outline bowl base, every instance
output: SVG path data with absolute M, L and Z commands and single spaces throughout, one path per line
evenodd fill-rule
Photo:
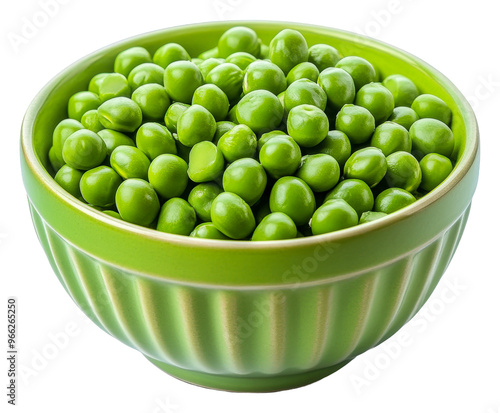
M 146 356 L 149 361 L 166 373 L 182 381 L 202 387 L 216 390 L 220 390 L 234 392 L 248 392 L 257 393 L 274 392 L 301 387 L 317 381 L 335 372 L 346 365 L 350 360 L 329 367 L 296 374 L 271 376 L 265 377 L 252 377 L 228 376 L 198 372 L 184 369 L 170 365 Z

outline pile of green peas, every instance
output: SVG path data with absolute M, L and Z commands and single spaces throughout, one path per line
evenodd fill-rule
M 179 44 L 167 43 L 152 54 L 142 46 L 129 48 L 116 55 L 113 72 L 96 74 L 91 80 L 87 90 L 74 94 L 68 101 L 68 118 L 61 121 L 53 131 L 53 144 L 48 154 L 57 182 L 69 193 L 112 217 L 165 232 L 201 238 L 262 241 L 288 239 L 331 232 L 376 220 L 411 204 L 441 183 L 453 169 L 454 136 L 450 128 L 453 113 L 443 100 L 431 94 L 421 94 L 412 80 L 400 74 L 393 74 L 380 81 L 378 73 L 369 61 L 357 56 L 342 56 L 333 45 L 319 44 L 309 46 L 300 31 L 286 29 L 279 32 L 268 45 L 263 44 L 254 30 L 246 27 L 232 27 L 221 36 L 216 47 L 194 58 Z

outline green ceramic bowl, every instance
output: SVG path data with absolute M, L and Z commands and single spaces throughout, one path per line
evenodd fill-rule
M 283 28 L 297 28 L 310 43 L 331 43 L 344 55 L 354 54 L 368 58 L 384 75 L 403 73 L 415 81 L 421 91 L 438 95 L 452 108 L 457 164 L 452 173 L 438 188 L 414 204 L 378 221 L 333 233 L 288 241 L 254 242 L 204 240 L 167 234 L 123 222 L 98 212 L 69 195 L 53 181 L 47 157 L 53 128 L 65 115 L 66 102 L 72 94 L 85 88 L 94 74 L 112 70 L 114 57 L 122 50 L 135 45 L 143 46 L 152 51 L 167 42 L 181 42 L 193 56 L 216 45 L 218 37 L 235 22 L 192 25 L 167 29 L 128 39 L 95 52 L 64 70 L 45 86 L 29 107 L 22 128 L 22 170 L 34 224 L 41 243 L 59 280 L 78 306 L 101 328 L 124 343 L 140 351 L 159 368 L 180 379 L 203 386 L 234 391 L 264 392 L 298 387 L 315 381 L 334 372 L 358 355 L 386 340 L 415 315 L 429 297 L 453 256 L 465 226 L 478 176 L 479 162 L 477 124 L 471 108 L 464 97 L 446 77 L 418 58 L 380 42 L 354 34 L 328 28 L 288 23 L 237 22 L 254 28 L 266 44 Z

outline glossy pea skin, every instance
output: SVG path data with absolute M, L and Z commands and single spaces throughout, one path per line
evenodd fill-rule
M 52 140 L 54 151 L 54 155 L 61 164 L 65 164 L 62 155 L 62 151 L 64 143 L 68 137 L 78 130 L 84 129 L 83 125 L 80 122 L 73 119 L 64 119 L 55 127 Z
M 420 187 L 426 191 L 431 191 L 446 179 L 452 171 L 453 165 L 450 159 L 442 155 L 434 153 L 430 153 L 421 158 L 420 165 L 422 173 L 422 179 Z
M 119 73 L 126 77 L 128 76 L 132 69 L 141 64 L 146 63 L 151 63 L 152 59 L 150 54 L 145 48 L 141 47 L 133 47 L 120 52 L 117 56 L 114 63 L 114 72 Z
M 282 70 L 276 65 L 270 62 L 264 61 L 257 61 L 252 63 L 247 68 L 243 80 L 243 93 L 246 94 L 255 90 L 267 90 L 276 95 L 284 91 L 287 87 L 286 79 Z
M 163 204 L 158 219 L 157 230 L 162 232 L 180 235 L 189 235 L 194 230 L 196 223 L 196 214 L 194 210 L 187 201 L 181 198 L 172 198 Z
M 359 217 L 365 212 L 372 210 L 374 203 L 374 196 L 372 191 L 368 185 L 364 181 L 357 179 L 346 179 L 342 181 L 325 196 L 325 203 L 330 200 L 335 199 L 342 199 L 348 203 L 357 213 Z
M 202 75 L 205 80 L 211 70 L 225 62 L 224 61 L 224 59 L 214 58 L 209 58 L 209 59 L 202 61 L 198 66 Z
M 340 168 L 338 162 L 332 156 L 325 154 L 315 154 L 302 157 L 301 165 L 295 175 L 300 178 L 309 185 L 310 188 L 315 192 L 324 192 L 333 188 L 338 182 L 340 178 Z
M 315 83 L 307 79 L 300 79 L 293 83 L 286 89 L 284 97 L 285 111 L 290 112 L 294 107 L 306 104 L 315 106 L 324 111 L 327 104 L 327 96 L 323 89 Z
M 325 92 L 327 97 L 328 105 L 335 110 L 339 110 L 346 104 L 352 104 L 355 98 L 356 90 L 354 81 L 350 74 L 344 70 L 337 68 L 328 68 L 320 73 L 318 80 L 318 84 Z
M 213 139 L 216 129 L 216 122 L 212 114 L 205 108 L 199 105 L 193 105 L 186 109 L 179 118 L 177 124 L 177 133 L 179 141 L 184 145 L 190 147 L 194 146 L 197 143 L 204 141 L 210 141 Z
M 293 175 L 300 165 L 301 159 L 301 150 L 297 143 L 289 136 L 286 135 L 282 137 L 274 137 L 267 141 L 262 147 L 259 153 L 259 158 L 260 162 L 270 176 L 276 179 L 289 175 Z
M 399 151 L 391 154 L 386 158 L 387 164 L 387 171 L 385 179 L 389 187 L 398 187 L 406 190 L 409 192 L 415 192 L 421 183 L 422 175 L 421 169 L 419 163 L 416 158 L 409 153 L 404 151 Z
M 280 212 L 274 212 L 264 217 L 260 223 L 257 226 L 252 235 L 252 241 L 266 241 L 290 239 L 296 238 L 297 234 L 297 229 L 293 220 L 285 214 Z
M 181 196 L 185 190 L 188 183 L 188 173 L 187 175 L 188 166 L 186 162 L 178 156 L 171 154 L 163 154 L 156 157 L 151 163 L 148 170 L 148 180 L 159 195 L 165 199 L 168 199 Z
M 312 217 L 311 223 L 311 227 L 313 235 L 318 235 L 332 232 L 358 225 L 358 215 L 354 209 L 345 201 L 342 199 L 334 199 L 328 201 L 317 209 Z
M 380 83 L 372 83 L 364 86 L 358 90 L 355 101 L 355 105 L 361 106 L 367 109 L 371 112 L 375 119 L 376 124 L 379 124 L 387 120 L 393 112 L 394 108 L 394 98 L 391 92 Z
M 148 84 L 156 84 L 163 85 L 164 69 L 160 66 L 153 63 L 144 63 L 134 68 L 130 73 L 128 77 L 128 82 L 133 91 L 139 87 Z
M 303 35 L 298 31 L 290 29 L 284 29 L 273 38 L 270 44 L 269 59 L 275 64 L 287 75 L 289 71 L 299 63 L 308 61 L 309 52 L 307 43 Z
M 123 220 L 129 222 L 139 225 L 148 226 L 154 221 L 157 216 L 160 209 L 160 203 L 156 192 L 150 183 L 144 180 L 135 178 L 125 180 L 118 188 L 115 201 L 119 213 Z
M 247 125 L 237 125 L 223 135 L 222 135 L 218 141 L 217 146 L 219 148 L 227 162 L 233 162 L 242 158 L 250 158 L 255 155 L 257 148 L 257 139 L 255 133 Z
M 327 136 L 329 129 L 329 122 L 325 113 L 316 106 L 304 104 L 293 108 L 290 110 L 287 121 L 287 130 L 289 135 L 300 145 L 304 147 L 311 147 L 317 145 Z
M 107 129 L 111 129 L 121 132 L 133 132 L 142 124 L 142 112 L 139 105 L 129 98 L 122 97 L 118 97 L 108 100 L 98 107 L 99 122 Z
M 213 223 L 209 222 L 205 222 L 198 225 L 190 234 L 190 236 L 195 238 L 210 239 L 228 240 L 229 238 L 217 229 Z
M 286 77 L 287 82 L 288 86 L 294 82 L 300 79 L 308 79 L 314 82 L 317 82 L 319 77 L 320 73 L 317 67 L 313 63 L 309 62 L 302 62 L 293 67 L 289 72 Z
M 69 118 L 81 121 L 82 116 L 89 110 L 97 109 L 101 103 L 99 96 L 92 92 L 86 91 L 78 92 L 71 96 L 68 102 L 68 114 Z
M 271 92 L 263 90 L 257 90 L 247 94 L 240 100 L 236 106 L 235 113 L 238 123 L 246 125 L 256 133 L 258 134 L 277 129 L 281 122 L 283 117 L 284 109 L 277 97 Z
M 54 179 L 61 187 L 77 199 L 81 197 L 80 185 L 80 181 L 82 177 L 83 173 L 80 171 L 67 165 L 63 165 L 57 172 Z
M 281 212 L 287 215 L 294 221 L 297 226 L 301 226 L 307 224 L 311 218 L 316 208 L 316 203 L 314 195 L 310 187 L 300 178 L 289 176 L 285 176 L 276 181 L 272 188 L 269 201 L 270 209 L 273 212 Z
M 411 127 L 419 118 L 415 111 L 408 107 L 403 106 L 399 106 L 394 109 L 393 113 L 388 120 L 392 122 L 396 123 L 404 127 L 408 132 Z
M 223 192 L 213 200 L 211 208 L 211 218 L 213 223 L 217 229 L 230 238 L 235 239 L 244 239 L 251 235 L 255 227 L 255 219 L 252 211 L 249 205 L 240 197 L 233 193 L 227 192 Z
M 357 91 L 365 85 L 376 81 L 377 79 L 376 71 L 369 61 L 363 58 L 356 56 L 348 56 L 343 58 L 336 64 L 336 68 L 339 68 L 347 72 L 352 77 Z
M 231 163 L 224 172 L 223 177 L 223 185 L 224 191 L 234 193 L 240 196 L 248 205 L 253 206 L 262 196 L 266 188 L 267 182 L 267 176 L 265 170 L 261 164 L 252 158 L 243 158 Z
M 220 88 L 226 95 L 230 101 L 234 101 L 238 99 L 242 92 L 244 72 L 239 67 L 231 63 L 224 63 L 217 66 L 209 72 L 205 79 L 207 83 L 214 84 Z
M 84 128 L 92 131 L 96 133 L 105 128 L 100 124 L 98 117 L 98 113 L 96 109 L 94 109 L 86 112 L 82 117 L 81 122 Z
M 304 153 L 311 155 L 314 154 L 326 154 L 331 156 L 337 160 L 339 167 L 343 170 L 345 163 L 351 154 L 351 144 L 349 139 L 345 133 L 337 130 L 330 130 L 327 135 L 326 138 L 317 145 L 310 148 L 305 148 Z
M 274 131 L 267 132 L 263 134 L 262 134 L 258 140 L 258 149 L 259 153 L 265 143 L 269 140 L 275 137 L 281 136 L 281 137 L 285 136 L 289 136 L 284 132 L 280 130 L 276 130 Z
M 177 126 L 178 120 L 183 113 L 191 106 L 180 102 L 174 102 L 168 108 L 164 118 L 165 125 L 171 133 L 177 133 Z
M 125 146 L 119 146 L 115 149 L 113 151 L 110 157 L 110 166 L 124 179 L 138 178 L 144 180 L 148 180 L 148 170 L 150 166 L 150 161 L 146 155 L 140 150 L 134 146 L 123 145 Z
M 104 142 L 106 146 L 106 155 L 111 157 L 111 153 L 119 146 L 126 145 L 131 146 L 135 146 L 134 141 L 128 136 L 120 132 L 108 129 L 103 129 L 97 133 L 101 138 Z
M 116 211 L 110 210 L 104 210 L 101 212 L 107 215 L 116 219 L 122 220 L 121 216 Z
M 213 143 L 217 145 L 218 141 L 225 133 L 229 131 L 236 126 L 236 124 L 232 122 L 228 121 L 218 121 L 220 122 L 216 122 L 216 131 L 213 139 Z
M 401 106 L 410 107 L 415 99 L 419 94 L 418 88 L 416 86 L 410 79 L 405 76 L 399 74 L 395 74 L 387 77 L 382 82 L 383 86 L 387 88 L 392 94 L 394 99 L 394 103 L 396 107 Z
M 174 101 L 189 104 L 191 103 L 195 90 L 203 84 L 203 77 L 199 68 L 193 63 L 189 61 L 175 61 L 167 66 L 164 72 L 164 77 L 163 82 L 166 90 L 170 98 Z
M 360 218 L 359 223 L 360 224 L 371 222 L 382 218 L 388 215 L 388 214 L 382 212 L 368 211 L 362 214 Z
M 400 188 L 389 188 L 380 193 L 376 198 L 374 208 L 375 212 L 382 212 L 388 214 L 392 213 L 413 203 L 417 201 L 412 194 L 405 190 Z
M 171 103 L 170 99 L 165 89 L 162 85 L 154 83 L 146 84 L 137 88 L 133 93 L 131 98 L 141 109 L 144 120 L 160 121 L 163 120 L 167 110 Z
M 129 85 L 127 78 L 121 74 L 117 73 L 110 73 L 105 75 L 99 83 L 98 90 L 99 97 L 102 102 L 118 97 L 123 97 L 130 98 L 132 91 Z
M 193 146 L 189 154 L 189 160 L 188 175 L 191 180 L 198 183 L 211 181 L 217 178 L 223 172 L 224 166 L 224 158 L 222 153 L 217 146 L 211 142 L 203 141 Z
M 386 158 L 379 148 L 371 147 L 367 147 L 354 152 L 347 161 L 344 168 L 344 177 L 348 179 L 359 179 L 367 183 L 371 187 L 373 187 L 379 183 L 384 177 L 387 171 L 387 163 Z
M 407 130 L 402 126 L 396 123 L 387 121 L 383 123 L 376 128 L 370 142 L 370 146 L 379 148 L 383 153 L 386 156 L 398 151 L 402 151 L 411 152 L 412 144 L 410 136 Z
M 52 146 L 49 150 L 48 155 L 50 166 L 52 167 L 53 171 L 57 173 L 59 170 L 64 164 L 64 162 L 59 160 L 56 155 L 54 146 Z
M 156 50 L 153 56 L 153 62 L 157 65 L 161 66 L 162 68 L 166 68 L 170 64 L 176 61 L 190 61 L 190 56 L 184 47 L 176 43 L 167 43 L 162 46 Z
M 177 155 L 187 162 L 189 161 L 189 155 L 192 148 L 184 145 L 178 141 L 178 138 L 174 137 L 175 142 L 176 146 Z
M 329 67 L 333 67 L 340 61 L 341 57 L 337 49 L 332 46 L 324 44 L 317 44 L 309 47 L 308 61 L 314 64 L 318 68 L 319 72 L 321 72 Z
M 138 130 L 136 136 L 136 146 L 151 160 L 163 154 L 171 154 L 176 155 L 177 151 L 175 141 L 169 130 L 164 126 L 158 123 L 149 122 L 142 125 Z
M 444 123 L 438 120 L 429 118 L 425 118 L 417 121 L 411 127 L 409 132 L 412 143 L 412 150 L 417 158 L 421 158 L 427 154 L 432 153 L 437 153 L 450 158 L 454 148 L 454 138 L 451 129 Z
M 229 110 L 229 100 L 225 93 L 218 87 L 212 84 L 205 84 L 196 89 L 193 96 L 192 105 L 198 105 L 202 106 L 212 114 L 216 121 L 221 121 L 225 119 Z
M 194 208 L 199 220 L 204 222 L 211 221 L 211 206 L 213 201 L 217 196 L 223 192 L 222 188 L 214 182 L 207 182 L 205 183 L 201 183 L 195 186 L 190 192 L 188 196 L 188 201 L 190 205 Z
M 415 99 L 410 107 L 416 112 L 420 119 L 427 118 L 435 119 L 440 121 L 444 123 L 449 127 L 451 123 L 452 114 L 451 110 L 445 102 L 441 99 L 436 96 L 429 94 L 422 94 Z
M 269 60 L 269 56 L 270 50 L 269 46 L 265 44 L 261 44 L 259 58 L 265 60 Z
M 369 140 L 375 129 L 375 119 L 371 113 L 365 108 L 360 106 L 349 104 L 345 104 L 337 115 L 336 120 L 335 129 L 339 130 L 345 133 L 353 144 L 360 144 Z
M 197 59 L 200 60 L 207 60 L 211 58 L 219 58 L 220 56 L 219 50 L 218 47 L 214 47 L 203 52 L 199 55 Z
M 235 52 L 229 56 L 224 60 L 227 61 L 225 62 L 234 64 L 240 68 L 241 70 L 245 70 L 249 65 L 257 60 L 256 57 L 249 53 L 245 52 Z
M 88 87 L 88 91 L 95 93 L 95 94 L 99 95 L 99 89 L 101 84 L 103 80 L 109 73 L 100 73 L 94 76 L 93 76 L 89 83 Z
M 73 133 L 65 140 L 62 151 L 62 156 L 65 163 L 73 168 L 81 170 L 88 170 L 98 166 L 103 162 L 106 156 L 106 146 L 101 137 L 94 132 L 85 129 L 81 129 Z
M 106 208 L 115 204 L 115 200 L 116 192 L 122 181 L 119 175 L 111 168 L 107 166 L 99 166 L 85 172 L 81 178 L 80 185 L 81 194 L 85 201 L 92 205 Z
M 229 29 L 221 36 L 218 42 L 218 52 L 220 57 L 226 58 L 236 52 L 246 52 L 256 57 L 259 56 L 260 50 L 260 43 L 256 32 L 248 27 L 237 26 Z

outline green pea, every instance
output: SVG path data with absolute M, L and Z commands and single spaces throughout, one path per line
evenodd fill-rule
M 243 81 L 243 93 L 247 94 L 252 91 L 257 90 L 267 90 L 276 95 L 284 91 L 287 87 L 286 79 L 282 70 L 276 65 L 270 62 L 264 61 L 257 61 L 250 64 L 246 70 Z
M 286 133 L 280 130 L 274 130 L 276 131 L 272 131 L 262 134 L 261 136 L 258 140 L 258 149 L 259 153 L 265 143 L 269 140 L 275 137 L 282 136 L 289 136 Z
M 431 191 L 446 179 L 452 171 L 453 167 L 452 162 L 446 157 L 442 155 L 434 153 L 430 153 L 421 158 L 420 165 L 422 173 L 422 179 L 420 187 L 426 191 Z
M 355 84 L 353 79 L 349 73 L 342 69 L 336 68 L 329 68 L 321 72 L 318 79 L 318 84 L 326 93 L 328 104 L 335 110 L 340 110 L 344 105 L 353 103 L 355 98 L 356 90 Z
M 346 179 L 338 183 L 338 185 L 327 194 L 325 198 L 325 203 L 330 200 L 335 199 L 342 199 L 348 203 L 356 212 L 360 217 L 364 212 L 372 210 L 374 203 L 374 196 L 372 191 L 368 185 L 364 181 L 357 179 Z
M 115 204 L 115 197 L 118 188 L 122 182 L 122 180 L 118 174 L 111 168 L 107 166 L 99 166 L 85 172 L 82 177 L 80 183 L 80 188 L 82 196 L 89 204 L 101 207 L 109 207 Z
M 249 205 L 240 197 L 233 193 L 227 192 L 223 192 L 213 200 L 211 208 L 211 218 L 213 223 L 217 229 L 230 238 L 235 239 L 243 239 L 248 237 L 253 231 L 255 227 L 255 219 L 252 211 Z
M 228 113 L 227 120 L 231 122 L 232 123 L 237 124 L 239 123 L 236 115 L 237 107 L 236 105 L 230 109 Z
M 270 49 L 268 45 L 262 44 L 261 45 L 259 57 L 259 58 L 265 60 L 269 60 Z
M 175 144 L 176 144 L 177 155 L 187 162 L 189 161 L 189 155 L 192 148 L 184 145 L 178 141 L 178 136 L 174 135 Z
M 342 199 L 333 199 L 321 206 L 315 211 L 311 221 L 311 227 L 313 235 L 318 235 L 328 233 L 355 226 L 358 224 L 358 216 L 356 212 L 347 202 Z
M 122 132 L 133 132 L 142 124 L 142 112 L 138 104 L 128 98 L 122 97 L 118 97 L 109 100 L 100 105 L 98 109 L 99 121 L 106 129 L 110 129 Z
M 316 106 L 304 104 L 295 107 L 290 110 L 287 122 L 287 130 L 289 135 L 300 145 L 306 147 L 311 147 L 317 145 L 327 136 L 329 129 L 329 122 L 325 113 Z
M 414 192 L 419 186 L 421 182 L 422 176 L 421 168 L 417 159 L 407 152 L 399 151 L 391 154 L 386 158 L 387 164 L 387 172 L 385 178 L 389 187 L 398 187 L 406 190 L 409 192 Z
M 382 212 L 369 211 L 365 211 L 361 216 L 359 223 L 360 224 L 371 222 L 387 216 L 387 214 Z
M 153 56 L 153 62 L 163 68 L 166 68 L 170 64 L 176 61 L 190 61 L 190 56 L 184 47 L 176 43 L 167 43 L 156 50 Z
M 301 164 L 295 175 L 300 178 L 309 185 L 312 190 L 316 192 L 323 192 L 332 189 L 338 182 L 340 178 L 340 170 L 338 162 L 332 156 L 325 154 L 317 154 L 303 156 Z
M 398 74 L 387 76 L 382 83 L 393 95 L 394 101 L 395 106 L 401 106 L 410 107 L 415 99 L 419 94 L 418 88 L 416 86 L 410 79 L 402 75 Z
M 178 102 L 175 102 L 169 106 L 165 115 L 164 119 L 165 125 L 171 133 L 177 133 L 177 126 L 178 120 L 183 113 L 190 107 L 190 105 Z
M 147 180 L 148 176 L 148 170 L 150 166 L 150 162 L 147 156 L 139 149 L 133 146 L 123 145 L 125 146 L 119 146 L 115 149 L 113 151 L 110 157 L 110 166 L 124 179 L 137 178 Z
M 267 141 L 262 147 L 259 153 L 259 158 L 260 162 L 271 177 L 277 179 L 289 175 L 293 175 L 300 165 L 301 159 L 301 153 L 300 148 L 294 140 L 286 135 L 283 137 L 275 137 Z
M 251 63 L 257 61 L 256 57 L 249 53 L 245 52 L 237 52 L 232 54 L 226 58 L 226 62 L 234 64 L 240 68 L 241 70 L 245 70 Z
M 219 50 L 218 47 L 214 47 L 201 53 L 198 58 L 199 59 L 203 60 L 207 60 L 211 58 L 219 58 L 220 56 Z
M 114 63 L 114 71 L 121 74 L 126 77 L 128 76 L 132 69 L 141 64 L 146 63 L 151 63 L 152 61 L 150 53 L 146 49 L 142 47 L 133 47 L 120 52 L 117 56 Z
M 238 123 L 246 125 L 256 133 L 258 134 L 277 129 L 281 122 L 283 117 L 284 109 L 277 97 L 271 92 L 263 90 L 258 90 L 246 94 L 239 102 L 236 106 L 235 113 Z
M 444 123 L 449 127 L 451 123 L 452 114 L 451 110 L 445 102 L 441 99 L 436 96 L 429 94 L 422 94 L 415 99 L 412 104 L 411 107 L 417 114 L 421 119 L 426 118 L 430 118 L 438 120 Z
M 170 98 L 174 101 L 188 104 L 192 102 L 193 95 L 196 89 L 203 84 L 203 77 L 199 68 L 193 63 L 189 61 L 175 61 L 167 66 L 164 72 L 164 86 Z
M 177 133 L 179 141 L 184 145 L 191 147 L 200 142 L 205 141 L 211 141 L 215 135 L 216 127 L 216 122 L 212 114 L 205 108 L 199 105 L 193 105 L 186 109 L 179 118 L 177 124 Z
M 371 63 L 365 59 L 357 56 L 348 56 L 341 59 L 335 66 L 345 71 L 351 75 L 357 90 L 361 89 L 364 85 L 377 81 L 377 75 L 375 70 Z
M 288 29 L 284 29 L 275 36 L 271 41 L 269 55 L 271 62 L 275 64 L 281 68 L 286 76 L 290 70 L 299 63 L 308 61 L 309 52 L 307 43 L 303 35 L 299 31 Z
M 310 148 L 305 148 L 304 152 L 309 155 L 316 154 L 326 154 L 331 156 L 336 159 L 341 169 L 343 169 L 345 163 L 351 154 L 351 144 L 349 139 L 345 133 L 337 130 L 328 131 L 326 138 L 317 145 Z
M 102 102 L 118 97 L 123 97 L 130 98 L 132 91 L 129 85 L 127 78 L 121 74 L 117 73 L 111 73 L 105 75 L 99 83 L 98 90 L 99 97 Z
M 375 199 L 375 203 L 374 210 L 377 212 L 382 212 L 388 214 L 392 213 L 413 203 L 417 201 L 412 194 L 405 190 L 400 188 L 388 188 L 380 193 Z
M 260 45 L 258 37 L 255 31 L 247 27 L 237 26 L 229 29 L 221 36 L 218 42 L 218 49 L 220 57 L 226 58 L 236 52 L 245 52 L 257 57 L 260 52 Z
M 115 211 L 111 210 L 103 210 L 102 212 L 107 215 L 116 219 L 122 220 L 121 216 Z
M 290 85 L 286 91 L 284 97 L 285 111 L 290 112 L 294 107 L 306 104 L 315 106 L 324 111 L 327 104 L 327 96 L 323 89 L 315 83 L 307 79 L 300 79 Z
M 263 218 L 254 231 L 252 237 L 252 241 L 266 241 L 290 239 L 296 238 L 297 234 L 297 229 L 293 220 L 285 214 L 280 212 L 274 212 Z
M 168 199 L 181 196 L 185 190 L 188 184 L 188 173 L 187 175 L 188 166 L 186 162 L 178 156 L 171 154 L 161 154 L 152 161 L 149 167 L 147 176 L 149 181 L 158 194 L 164 198 Z
M 379 183 L 384 177 L 387 171 L 387 162 L 385 156 L 379 148 L 373 147 L 367 147 L 354 152 L 347 161 L 344 168 L 344 176 L 348 179 L 359 179 L 367 183 L 371 187 L 373 187 Z
M 278 179 L 272 188 L 270 196 L 270 210 L 273 212 L 282 212 L 289 216 L 294 221 L 297 226 L 301 226 L 307 224 L 311 218 L 316 208 L 316 203 L 314 195 L 310 187 L 300 178 L 290 176 L 286 176 Z
M 54 146 L 53 146 L 49 149 L 48 156 L 50 165 L 56 174 L 59 170 L 64 164 L 64 162 L 60 161 L 59 160 L 56 155 Z
M 62 151 L 62 156 L 65 163 L 75 169 L 88 170 L 98 166 L 103 162 L 106 156 L 106 146 L 103 140 L 94 132 L 85 129 L 81 129 L 73 133 L 65 140 Z
M 345 133 L 353 144 L 360 144 L 369 140 L 375 129 L 375 120 L 372 114 L 366 109 L 360 106 L 349 104 L 345 104 L 336 117 L 335 129 L 339 130 Z
M 132 100 L 141 108 L 143 119 L 147 120 L 160 121 L 164 119 L 167 110 L 171 103 L 170 99 L 164 87 L 161 85 L 154 83 L 146 84 L 137 88 L 132 95 Z
M 318 68 L 320 73 L 321 72 L 329 67 L 333 67 L 340 61 L 341 57 L 337 49 L 329 45 L 323 44 L 317 44 L 310 47 L 309 50 L 308 61 L 314 64 Z
M 223 192 L 222 188 L 214 182 L 207 182 L 196 185 L 190 192 L 188 196 L 188 202 L 195 210 L 199 220 L 206 222 L 211 220 L 211 208 L 213 200 L 221 193 Z
M 200 72 L 201 72 L 204 79 L 207 77 L 211 70 L 225 62 L 224 61 L 223 59 L 213 58 L 209 58 L 209 59 L 202 61 L 199 65 Z
M 118 188 L 115 200 L 118 212 L 123 220 L 139 225 L 148 226 L 154 221 L 157 216 L 160 209 L 160 204 L 157 194 L 151 184 L 141 179 L 126 179 Z
M 194 105 L 200 105 L 207 109 L 212 114 L 216 121 L 221 121 L 225 119 L 229 110 L 229 100 L 225 93 L 218 87 L 212 84 L 207 84 L 199 87 L 194 93 L 192 103 Z
M 300 79 L 308 79 L 314 82 L 317 82 L 320 74 L 318 69 L 313 63 L 309 62 L 303 62 L 298 64 L 291 69 L 286 77 L 287 82 L 288 86 L 294 82 Z
M 364 86 L 358 90 L 355 101 L 356 105 L 366 108 L 371 112 L 375 119 L 376 124 L 379 124 L 387 120 L 394 110 L 394 99 L 392 93 L 380 83 L 371 83 Z
M 207 83 L 213 84 L 219 87 L 227 96 L 230 101 L 233 101 L 239 98 L 242 92 L 242 84 L 244 75 L 242 70 L 234 64 L 230 63 L 224 63 L 217 66 L 209 72 L 205 79 Z
M 134 141 L 128 136 L 120 132 L 108 129 L 103 129 L 97 133 L 101 138 L 104 142 L 106 146 L 106 155 L 111 157 L 112 152 L 119 146 L 126 145 L 131 146 L 135 146 Z
M 161 208 L 157 226 L 157 230 L 167 233 L 182 235 L 189 235 L 194 230 L 196 223 L 196 214 L 194 210 L 188 202 L 181 198 L 172 198 L 166 202 Z
M 133 91 L 134 90 L 141 86 L 148 84 L 156 84 L 163 85 L 164 69 L 160 66 L 153 63 L 143 63 L 133 69 L 130 73 L 128 77 L 128 82 Z
M 237 125 L 223 135 L 222 135 L 218 141 L 217 146 L 219 148 L 227 162 L 232 162 L 242 158 L 249 158 L 255 155 L 257 147 L 257 138 L 253 131 L 247 125 Z
M 212 239 L 227 240 L 230 239 L 221 232 L 217 229 L 213 223 L 209 222 L 199 224 L 191 233 L 190 236 L 192 237 L 206 239 Z
M 65 142 L 67 138 L 75 132 L 84 128 L 80 122 L 73 119 L 65 119 L 58 123 L 54 130 L 53 135 L 52 144 L 53 142 L 54 154 L 55 158 L 57 159 L 59 163 L 64 164 L 62 153 L 63 147 Z
M 142 125 L 138 130 L 136 136 L 136 143 L 138 148 L 151 160 L 163 154 L 171 154 L 176 155 L 177 151 L 175 141 L 170 132 L 166 127 L 158 123 L 149 122 Z
M 81 123 L 85 129 L 87 129 L 97 133 L 99 131 L 104 129 L 104 128 L 100 123 L 98 117 L 98 111 L 95 109 L 87 111 L 81 118 Z
M 412 143 L 412 150 L 417 158 L 421 158 L 427 154 L 432 153 L 437 153 L 450 158 L 454 148 L 454 140 L 453 133 L 449 127 L 444 123 L 438 120 L 429 118 L 417 120 L 411 127 L 409 132 Z
M 68 114 L 69 118 L 81 121 L 82 116 L 89 110 L 97 109 L 101 103 L 99 96 L 92 92 L 82 91 L 83 92 L 78 92 L 71 96 L 68 102 Z
M 236 126 L 236 124 L 232 122 L 228 121 L 220 121 L 216 123 L 216 131 L 213 139 L 213 143 L 217 145 L 217 144 L 219 140 L 225 133 L 229 131 Z
M 394 108 L 393 114 L 389 117 L 389 121 L 399 124 L 407 130 L 411 129 L 410 128 L 419 118 L 415 111 L 408 107 L 400 106 Z
M 92 92 L 98 95 L 99 95 L 99 92 L 100 86 L 103 80 L 110 73 L 100 73 L 94 76 L 93 76 L 89 83 L 88 87 L 88 91 Z
M 82 177 L 83 173 L 80 171 L 67 165 L 63 165 L 57 172 L 54 179 L 61 187 L 77 199 L 81 197 L 80 185 L 80 181 Z
M 198 143 L 193 146 L 189 154 L 189 162 L 188 175 L 191 180 L 198 183 L 211 181 L 217 178 L 222 172 L 224 168 L 224 158 L 222 153 L 217 146 L 210 142 L 204 141 Z
M 396 123 L 387 121 L 383 123 L 376 128 L 370 142 L 370 146 L 379 148 L 383 153 L 386 156 L 398 151 L 403 151 L 410 152 L 411 150 L 412 144 L 410 136 L 407 130 L 402 126 Z
M 224 191 L 234 193 L 238 195 L 247 203 L 251 206 L 255 204 L 262 196 L 266 188 L 267 182 L 267 176 L 265 170 L 261 164 L 255 160 L 250 158 L 243 158 L 236 161 L 229 165 L 225 171 L 223 177 L 223 185 Z

